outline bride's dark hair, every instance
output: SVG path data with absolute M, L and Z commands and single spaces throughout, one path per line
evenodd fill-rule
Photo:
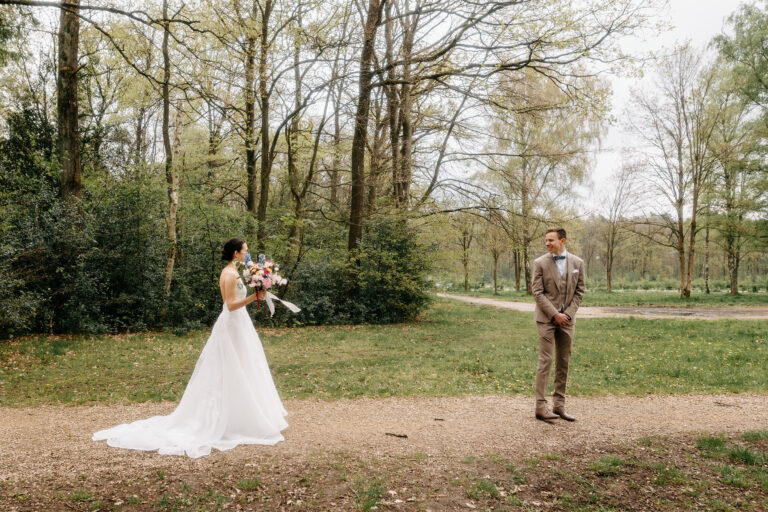
M 225 243 L 221 253 L 221 258 L 226 261 L 233 261 L 234 253 L 242 249 L 242 245 L 246 242 L 242 239 L 234 237 L 228 240 Z

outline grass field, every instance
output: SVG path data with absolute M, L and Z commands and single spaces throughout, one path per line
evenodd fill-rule
M 723 307 L 736 306 L 740 307 L 759 306 L 768 306 L 768 293 L 764 292 L 756 293 L 745 293 L 735 296 L 723 291 L 712 292 L 708 295 L 703 293 L 693 293 L 689 299 L 681 299 L 678 291 L 655 290 L 619 291 L 608 292 L 603 289 L 588 289 L 581 304 L 587 306 L 659 306 L 682 307 Z M 494 296 L 492 288 L 480 288 L 466 292 L 462 290 L 454 290 L 449 293 L 455 294 L 494 298 L 519 302 L 534 302 L 533 297 L 522 292 L 508 289 L 502 290 Z
M 534 322 L 529 314 L 439 300 L 420 320 L 405 324 L 382 326 L 337 326 L 262 330 L 262 338 L 280 394 L 285 399 L 315 397 L 326 399 L 346 397 L 488 395 L 531 394 L 537 355 L 537 340 Z M 657 319 L 582 319 L 577 325 L 568 392 L 573 395 L 676 393 L 768 392 L 768 322 L 736 320 L 706 321 Z M 0 406 L 52 404 L 119 403 L 179 399 L 209 332 L 201 331 L 182 336 L 158 333 L 105 336 L 28 337 L 0 344 Z

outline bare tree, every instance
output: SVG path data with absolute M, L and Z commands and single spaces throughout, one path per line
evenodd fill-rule
M 714 165 L 709 147 L 719 114 L 709 107 L 714 85 L 715 73 L 703 66 L 702 54 L 683 46 L 671 57 L 662 62 L 658 72 L 657 87 L 660 97 L 639 92 L 633 94 L 640 113 L 639 120 L 633 126 L 635 131 L 649 146 L 646 163 L 648 182 L 655 194 L 667 200 L 645 217 L 660 229 L 654 232 L 660 235 L 653 238 L 657 243 L 674 247 L 677 252 L 680 275 L 680 293 L 682 298 L 690 297 L 696 238 L 698 230 L 697 219 L 702 207 L 700 200 L 708 183 Z M 673 209 L 674 215 L 669 215 L 669 208 Z
M 492 260 L 492 274 L 494 289 L 494 295 L 498 295 L 498 280 L 497 276 L 498 268 L 498 264 L 500 257 L 508 251 L 510 247 L 510 240 L 504 228 L 496 222 L 496 216 L 492 216 L 486 222 L 481 236 L 479 240 L 482 247 L 486 249 L 491 256 Z M 504 222 L 504 218 L 499 216 L 498 220 Z
M 459 247 L 461 251 L 460 258 L 463 270 L 463 287 L 465 292 L 468 292 L 469 282 L 469 265 L 471 261 L 471 247 L 476 235 L 477 223 L 475 216 L 465 212 L 459 212 L 451 216 L 451 223 L 455 231 L 455 242 Z
M 616 252 L 620 244 L 627 238 L 628 234 L 623 230 L 626 222 L 626 211 L 634 195 L 633 186 L 633 168 L 629 166 L 624 166 L 615 178 L 614 190 L 604 203 L 602 219 L 604 225 L 603 232 L 603 238 L 605 243 L 604 258 L 606 273 L 606 291 L 612 292 L 612 274 Z

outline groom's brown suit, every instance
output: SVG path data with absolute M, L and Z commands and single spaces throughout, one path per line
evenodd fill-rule
M 539 354 L 536 378 L 536 412 L 547 409 L 546 393 L 553 359 L 556 355 L 555 384 L 553 398 L 554 409 L 564 408 L 567 377 L 572 343 L 575 330 L 575 316 L 585 291 L 583 260 L 567 252 L 565 276 L 561 275 L 551 253 L 535 259 L 532 286 L 532 291 L 536 302 L 535 313 L 539 338 Z M 552 319 L 558 313 L 564 313 L 569 317 L 569 321 L 563 325 L 556 325 Z

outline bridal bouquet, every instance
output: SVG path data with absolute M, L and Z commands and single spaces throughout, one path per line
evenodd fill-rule
M 259 254 L 258 258 L 256 262 L 252 260 L 249 253 L 246 253 L 245 261 L 243 271 L 243 279 L 248 286 L 257 290 L 267 290 L 274 286 L 281 286 L 287 284 L 288 280 L 278 275 L 279 267 L 271 260 L 267 260 L 263 254 Z M 273 301 L 277 301 L 283 304 L 290 310 L 295 313 L 301 310 L 294 304 L 280 299 L 271 293 L 267 291 L 265 299 L 270 311 L 270 316 L 274 315 L 274 306 Z M 257 306 L 260 310 L 260 302 L 257 298 Z
M 243 276 L 247 285 L 258 290 L 267 290 L 276 285 L 283 285 L 287 284 L 287 280 L 278 274 L 279 268 L 272 260 L 266 260 L 265 254 L 259 254 L 257 262 L 252 261 L 248 252 L 246 255 L 245 268 L 243 272 Z

